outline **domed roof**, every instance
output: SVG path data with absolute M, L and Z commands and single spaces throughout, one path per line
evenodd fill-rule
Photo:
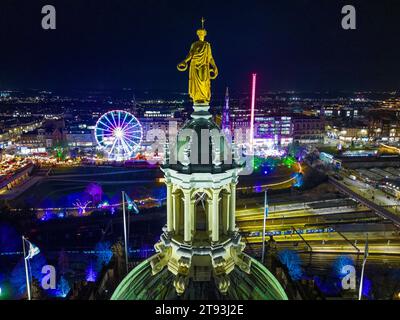
M 250 274 L 245 273 L 236 267 L 228 276 L 231 282 L 231 284 L 226 295 L 222 295 L 217 288 L 213 280 L 197 282 L 190 280 L 188 287 L 182 296 L 178 296 L 173 285 L 174 275 L 166 268 L 156 275 L 152 275 L 152 271 L 149 260 L 145 260 L 128 274 L 123 280 L 112 295 L 111 300 L 288 300 L 287 295 L 278 281 L 264 266 L 257 261 L 251 258 L 251 269 Z
M 210 118 L 194 118 L 196 119 L 191 119 L 185 123 L 185 124 L 182 128 L 182 130 L 187 129 L 192 129 L 196 131 L 199 135 L 200 137 L 201 131 L 202 129 L 206 129 L 210 130 L 210 131 L 214 129 L 220 131 L 220 127 Z
M 218 173 L 223 172 L 229 169 L 241 167 L 233 159 L 233 145 L 228 137 L 224 135 L 218 125 L 210 118 L 196 118 L 188 121 L 179 132 L 178 138 L 176 143 L 170 143 L 169 148 L 170 155 L 176 152 L 177 158 L 173 162 L 171 156 L 168 160 L 161 168 L 170 168 L 180 172 L 186 173 L 205 172 Z

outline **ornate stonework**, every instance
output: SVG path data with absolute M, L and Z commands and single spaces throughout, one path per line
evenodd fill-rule
M 245 246 L 241 239 L 235 224 L 236 194 L 236 187 L 241 166 L 237 164 L 228 165 L 222 159 L 220 149 L 226 142 L 219 143 L 223 137 L 210 137 L 210 143 L 211 163 L 202 165 L 192 166 L 189 155 L 183 158 L 176 166 L 169 163 L 170 156 L 166 155 L 166 160 L 162 168 L 165 175 L 165 180 L 167 191 L 167 222 L 160 240 L 155 246 L 157 253 L 150 261 L 154 275 L 166 268 L 175 275 L 174 285 L 178 295 L 183 294 L 189 281 L 203 281 L 213 279 L 221 293 L 227 293 L 230 283 L 227 276 L 236 266 L 249 274 L 251 261 L 242 252 Z M 215 124 L 207 117 L 198 117 L 190 124 L 197 128 L 196 123 L 203 128 L 215 128 Z M 187 153 L 188 145 L 181 146 Z M 170 145 L 163 150 L 173 150 Z M 199 144 L 204 143 L 194 139 Z M 228 152 L 232 152 L 229 148 Z

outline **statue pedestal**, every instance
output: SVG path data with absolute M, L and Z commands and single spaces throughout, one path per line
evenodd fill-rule
M 192 118 L 195 119 L 203 118 L 205 119 L 209 119 L 213 116 L 209 113 L 209 107 L 210 109 L 209 103 L 194 103 L 193 105 L 194 111 L 191 115 Z

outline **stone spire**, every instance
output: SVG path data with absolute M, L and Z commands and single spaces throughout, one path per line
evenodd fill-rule
M 225 96 L 225 103 L 223 108 L 222 121 L 222 129 L 224 133 L 230 133 L 231 128 L 230 127 L 229 107 L 229 89 L 227 86 Z

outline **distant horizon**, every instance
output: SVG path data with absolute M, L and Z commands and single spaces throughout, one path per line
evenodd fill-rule
M 196 29 L 200 27 L 200 17 L 205 16 L 208 34 L 206 38 L 211 44 L 215 60 L 220 72 L 218 77 L 212 84 L 212 92 L 223 92 L 226 86 L 237 92 L 246 92 L 250 90 L 250 76 L 253 71 L 259 74 L 258 88 L 262 91 L 324 92 L 329 91 L 396 91 L 400 86 L 400 44 L 397 40 L 400 30 L 400 3 L 389 0 L 373 1 L 353 0 L 351 4 L 357 9 L 357 30 L 344 30 L 341 26 L 342 8 L 348 1 L 312 0 L 233 0 L 228 3 L 224 1 L 196 0 L 189 2 L 181 0 L 136 1 L 120 0 L 114 2 L 98 0 L 94 6 L 91 1 L 66 2 L 61 0 L 53 0 L 51 4 L 57 9 L 57 30 L 42 30 L 41 25 L 41 8 L 46 3 L 40 0 L 34 1 L 15 0 L 0 3 L 1 22 L 0 31 L 0 41 L 4 45 L 0 53 L 0 88 L 49 88 L 65 90 L 92 88 L 99 90 L 128 87 L 143 90 L 187 91 L 187 75 L 178 72 L 175 65 L 186 56 L 191 44 L 196 40 Z
M 182 95 L 182 97 L 189 97 L 188 93 L 185 91 L 161 89 L 144 89 L 122 88 L 0 88 L 0 92 L 17 93 L 27 93 L 32 92 L 45 94 L 46 93 L 52 94 L 63 93 L 119 93 L 134 94 L 132 95 L 141 94 L 147 95 L 156 94 L 161 94 Z M 315 94 L 319 95 L 340 94 L 377 94 L 400 95 L 400 89 L 374 90 L 314 90 L 316 91 L 302 90 L 279 89 L 277 90 L 261 90 L 257 87 L 256 95 L 281 94 Z M 249 95 L 251 90 L 237 92 L 228 87 L 230 96 L 243 95 Z M 225 90 L 220 91 L 212 90 L 213 95 L 224 96 L 225 94 Z

